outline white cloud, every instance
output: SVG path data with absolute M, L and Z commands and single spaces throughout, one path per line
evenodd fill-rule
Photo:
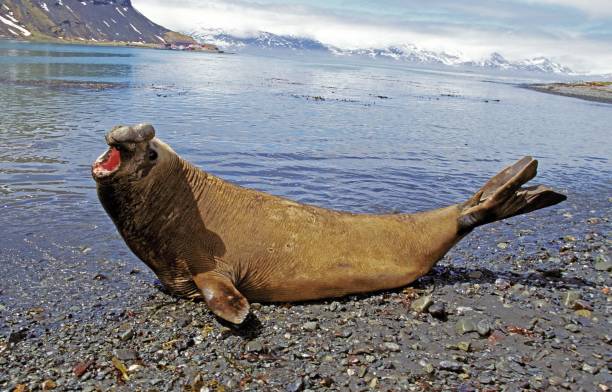
M 573 8 L 581 11 L 593 18 L 607 18 L 612 17 L 612 0 L 527 0 L 527 3 L 536 4 L 541 4 L 559 6 Z
M 579 72 L 612 73 L 612 44 L 586 39 L 577 31 L 560 28 L 553 32 L 540 30 L 540 26 L 513 29 L 497 25 L 466 23 L 460 21 L 430 20 L 426 22 L 377 17 L 363 12 L 342 12 L 309 6 L 253 3 L 245 0 L 177 1 L 151 1 L 137 0 L 132 3 L 153 20 L 167 27 L 188 32 L 203 27 L 230 30 L 236 34 L 247 35 L 256 31 L 267 31 L 277 34 L 309 37 L 325 43 L 348 49 L 374 47 L 411 43 L 425 49 L 460 54 L 468 60 L 480 59 L 494 52 L 499 52 L 513 61 L 544 55 Z M 582 2 L 569 0 L 527 0 L 532 2 L 581 4 L 586 7 Z M 612 4 L 612 0 L 594 0 L 591 5 L 595 10 L 597 3 L 608 2 Z

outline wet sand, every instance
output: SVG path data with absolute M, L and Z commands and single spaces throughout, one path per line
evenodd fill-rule
M 610 216 L 612 201 L 608 196 L 591 199 L 569 194 L 569 200 L 559 206 L 477 229 L 454 249 L 432 272 L 405 289 L 302 304 L 252 304 L 253 314 L 240 329 L 223 323 L 212 315 L 204 304 L 176 299 L 162 292 L 145 266 L 135 269 L 123 260 L 103 260 L 100 272 L 86 274 L 77 264 L 73 270 L 65 268 L 66 260 L 48 260 L 35 287 L 7 288 L 0 294 L 3 337 L 0 341 L 0 390 L 12 390 L 22 384 L 33 390 L 46 383 L 62 390 L 173 390 L 180 391 L 287 390 L 433 390 L 552 390 L 607 391 L 610 385 L 609 349 L 612 338 L 610 331 Z M 93 257 L 85 247 L 75 258 L 84 259 Z M 3 253 L 0 258 L 21 257 L 17 254 Z M 92 300 L 78 302 L 79 292 Z M 126 290 L 116 291 L 118 280 Z M 48 299 L 36 304 L 36 297 Z M 51 297 L 60 301 L 54 306 Z
M 579 83 L 563 83 L 541 84 L 534 84 L 522 85 L 522 87 L 533 90 L 546 93 L 582 99 L 592 101 L 612 104 L 612 82 L 583 82 Z

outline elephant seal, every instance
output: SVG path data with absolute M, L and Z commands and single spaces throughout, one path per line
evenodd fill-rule
M 407 285 L 428 272 L 447 251 L 475 227 L 556 204 L 567 197 L 542 186 L 520 188 L 536 175 L 537 161 L 530 157 L 525 157 L 492 178 L 466 202 L 422 213 L 377 215 L 345 213 L 302 204 L 232 184 L 199 169 L 181 158 L 166 144 L 156 137 L 153 125 L 141 125 L 114 127 L 106 136 L 108 150 L 93 163 L 92 172 L 100 201 L 130 249 L 151 268 L 170 293 L 189 298 L 202 298 L 216 315 L 233 323 L 240 324 L 249 312 L 249 301 L 267 302 L 308 300 L 401 287 Z

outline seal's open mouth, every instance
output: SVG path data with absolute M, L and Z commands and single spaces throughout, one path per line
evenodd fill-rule
M 115 172 L 119 167 L 121 163 L 121 159 L 120 152 L 117 148 L 111 147 L 108 151 L 97 159 L 94 163 L 92 169 L 94 176 L 99 178 L 107 176 Z

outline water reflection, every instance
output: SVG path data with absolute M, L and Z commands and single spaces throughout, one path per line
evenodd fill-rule
M 483 76 L 408 69 L 399 64 L 375 66 L 328 57 L 298 59 L 169 52 L 121 48 L 99 48 L 0 42 L 0 204 L 3 221 L 20 223 L 6 226 L 14 239 L 35 227 L 52 238 L 60 232 L 81 239 L 80 227 L 86 223 L 110 236 L 114 232 L 99 205 L 89 172 L 91 163 L 104 149 L 103 135 L 112 125 L 147 121 L 155 124 L 158 134 L 186 158 L 212 172 L 240 184 L 321 206 L 360 212 L 415 211 L 462 200 L 502 166 L 528 153 L 541 159 L 542 182 L 576 192 L 586 193 L 610 189 L 609 124 L 612 120 L 610 106 L 539 94 L 503 83 L 482 82 Z M 72 82 L 113 82 L 122 88 L 98 89 L 68 88 Z M 30 81 L 66 81 L 66 85 L 38 84 Z

